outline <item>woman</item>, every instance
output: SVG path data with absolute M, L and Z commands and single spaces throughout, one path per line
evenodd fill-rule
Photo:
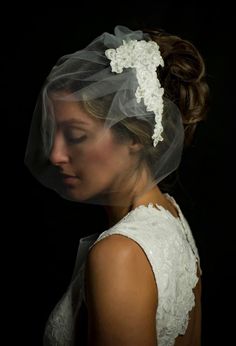
M 78 52 L 62 57 L 52 69 L 41 91 L 34 115 L 26 153 L 26 163 L 34 175 L 45 185 L 56 190 L 62 197 L 79 202 L 103 205 L 109 216 L 109 228 L 100 234 L 94 232 L 88 237 L 81 239 L 73 276 L 67 291 L 53 311 L 47 322 L 44 339 L 44 345 L 77 345 L 81 344 L 122 346 L 129 345 L 144 346 L 165 345 L 200 345 L 201 331 L 201 287 L 199 255 L 189 226 L 178 205 L 170 195 L 162 192 L 159 183 L 177 169 L 180 162 L 184 143 L 189 143 L 197 123 L 205 117 L 208 89 L 205 79 L 204 63 L 197 49 L 189 42 L 175 36 L 158 31 L 151 32 L 134 31 L 122 26 L 116 26 L 114 34 L 104 33 Z M 82 309 L 86 310 L 88 326 L 88 341 L 82 341 L 83 333 L 81 326 Z

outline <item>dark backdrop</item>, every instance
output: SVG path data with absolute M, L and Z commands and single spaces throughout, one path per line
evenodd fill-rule
M 7 120 L 7 130 L 2 127 L 2 138 L 4 138 L 3 154 L 7 153 L 3 166 L 6 176 L 3 180 L 2 190 L 7 192 L 4 201 L 7 211 L 3 214 L 8 219 L 3 233 L 7 235 L 5 243 L 7 251 L 4 260 L 6 271 L 5 286 L 11 297 L 6 300 L 8 313 L 6 320 L 10 341 L 17 340 L 17 344 L 37 346 L 42 344 L 41 340 L 44 326 L 49 313 L 68 285 L 74 264 L 79 239 L 88 234 L 104 230 L 105 217 L 101 207 L 76 204 L 62 199 L 52 191 L 45 188 L 36 181 L 24 165 L 24 155 L 31 118 L 38 93 L 47 74 L 60 56 L 78 50 L 104 31 L 112 32 L 115 25 L 119 24 L 126 25 L 134 29 L 146 26 L 157 26 L 191 41 L 197 46 L 205 59 L 211 94 L 211 107 L 207 121 L 198 128 L 193 145 L 184 154 L 180 174 L 183 187 L 182 192 L 183 198 L 179 200 L 192 228 L 200 252 L 203 275 L 203 345 L 224 344 L 231 344 L 233 340 L 233 319 L 228 316 L 233 307 L 234 298 L 233 281 L 235 274 L 233 263 L 234 255 L 234 224 L 229 226 L 231 206 L 230 196 L 234 197 L 232 190 L 233 184 L 231 174 L 234 158 L 232 150 L 233 131 L 235 127 L 232 110 L 233 99 L 233 73 L 235 68 L 233 27 L 231 11 L 226 3 L 217 6 L 193 1 L 179 3 L 147 1 L 141 5 L 115 2 L 106 5 L 80 4 L 73 6 L 50 8 L 37 5 L 28 12 L 23 8 L 13 8 L 2 13 L 7 22 L 2 29 L 3 59 L 2 72 L 6 74 L 6 82 L 2 86 L 7 93 L 2 102 L 2 118 Z

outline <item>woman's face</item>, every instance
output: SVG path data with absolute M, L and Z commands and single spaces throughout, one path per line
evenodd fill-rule
M 84 201 L 94 197 L 106 195 L 113 191 L 118 192 L 121 186 L 122 181 L 122 188 L 134 162 L 134 155 L 131 156 L 129 144 L 122 144 L 115 140 L 113 133 L 110 129 L 105 129 L 101 120 L 88 115 L 78 102 L 74 101 L 56 100 L 54 98 L 53 103 L 54 114 L 56 123 L 56 130 L 52 148 L 49 158 L 52 164 L 58 167 L 62 184 L 62 192 L 64 196 L 70 199 L 78 201 Z

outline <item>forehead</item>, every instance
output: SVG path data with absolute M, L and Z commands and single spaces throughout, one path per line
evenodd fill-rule
M 70 95 L 68 98 L 68 94 L 64 92 L 58 93 L 52 93 L 50 96 L 50 100 L 52 104 L 52 110 L 57 123 L 68 124 L 73 124 L 78 123 L 85 126 L 94 126 L 99 120 L 95 118 L 88 114 L 88 113 L 84 108 L 83 104 Z

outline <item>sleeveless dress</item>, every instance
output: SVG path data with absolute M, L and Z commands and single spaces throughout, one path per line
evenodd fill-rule
M 84 273 L 86 258 L 90 249 L 99 241 L 108 236 L 115 234 L 119 234 L 128 237 L 137 243 L 144 251 L 151 265 L 158 288 L 158 305 L 156 313 L 157 336 L 158 346 L 169 346 L 174 345 L 175 339 L 179 334 L 184 335 L 188 325 L 189 313 L 195 305 L 195 300 L 193 289 L 198 282 L 197 267 L 200 263 L 197 247 L 189 226 L 179 207 L 173 198 L 166 194 L 178 210 L 179 217 L 175 218 L 169 211 L 158 205 L 149 204 L 148 206 L 142 205 L 131 211 L 114 226 L 100 234 L 96 233 L 80 239 L 76 262 L 71 282 L 67 290 L 50 315 L 46 325 L 44 337 L 44 346 L 71 346 L 75 345 L 75 336 L 79 330 L 79 316 L 82 303 L 85 299 L 84 280 Z M 76 345 L 87 345 L 79 342 L 80 337 L 78 334 Z M 76 333 L 73 331 L 76 327 Z

